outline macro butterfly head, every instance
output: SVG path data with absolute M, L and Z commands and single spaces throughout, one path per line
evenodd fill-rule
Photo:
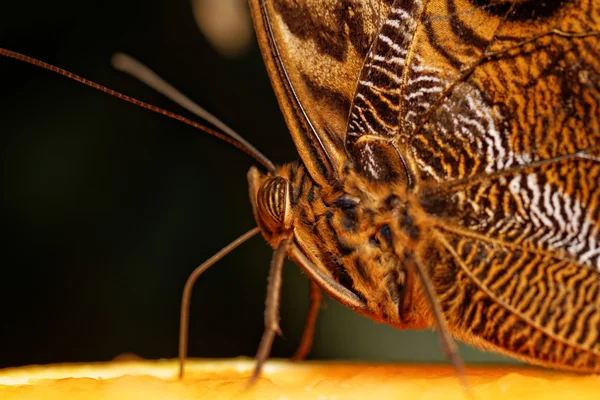
M 249 170 L 248 177 L 250 192 L 250 199 L 256 221 L 266 241 L 274 247 L 276 247 L 280 244 L 281 240 L 290 236 L 293 220 L 292 183 L 289 178 L 291 173 L 292 165 L 287 165 L 277 171 L 275 176 L 268 174 L 261 174 L 257 168 L 253 167 Z
M 291 162 L 278 169 L 274 175 L 263 174 L 256 168 L 251 168 L 248 174 L 251 201 L 254 215 L 264 237 L 272 247 L 277 248 L 284 239 L 289 239 L 310 264 L 308 268 L 320 270 L 329 282 L 335 282 L 359 299 L 362 304 L 360 312 L 375 320 L 403 328 L 425 328 L 433 325 L 426 299 L 408 261 L 397 255 L 405 251 L 401 244 L 414 242 L 416 233 L 406 200 L 394 193 L 407 193 L 403 185 L 383 188 L 389 195 L 374 195 L 373 190 L 366 190 L 359 177 L 347 180 L 348 184 L 331 187 L 323 187 L 315 183 L 303 165 Z M 307 264 L 290 253 L 300 266 Z M 411 219 L 408 229 L 406 219 Z

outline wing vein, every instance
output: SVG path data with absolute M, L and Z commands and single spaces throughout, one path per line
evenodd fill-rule
M 600 356 L 600 352 L 589 346 L 583 346 L 563 337 L 557 336 L 554 332 L 550 331 L 519 311 L 504 301 L 495 294 L 479 279 L 475 275 L 464 263 L 453 247 L 439 231 L 434 230 L 434 234 L 436 238 L 452 256 L 456 261 L 463 272 L 468 275 L 471 280 L 496 303 L 532 326 L 555 340 L 563 343 L 568 346 L 586 351 L 591 351 L 595 356 Z M 485 240 L 489 242 L 489 239 Z

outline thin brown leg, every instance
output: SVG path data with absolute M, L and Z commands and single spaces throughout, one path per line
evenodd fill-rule
M 322 299 L 322 292 L 319 286 L 314 281 L 310 281 L 310 291 L 309 295 L 310 299 L 310 303 L 308 313 L 306 317 L 303 333 L 299 346 L 291 359 L 296 361 L 305 359 L 311 349 L 313 341 L 316 322 L 320 310 Z
M 191 273 L 186 282 L 182 298 L 180 316 L 179 347 L 179 378 L 183 378 L 185 361 L 187 356 L 189 320 L 192 290 L 195 283 L 199 276 L 223 257 L 260 231 L 259 227 L 255 227 L 232 242 L 199 266 Z
M 248 382 L 248 386 L 252 385 L 260 375 L 263 366 L 269 356 L 274 338 L 276 334 L 281 334 L 279 323 L 280 293 L 281 295 L 283 264 L 290 244 L 290 240 L 286 239 L 278 246 L 273 255 L 271 262 L 268 282 L 266 304 L 264 316 L 265 320 L 265 329 L 256 356 L 256 365 L 252 375 Z
M 463 362 L 458 350 L 456 343 L 450 334 L 441 306 L 438 300 L 432 283 L 428 273 L 423 265 L 415 258 L 405 253 L 404 259 L 410 263 L 414 268 L 419 276 L 423 288 L 431 308 L 438 331 L 441 346 L 447 358 L 455 369 L 461 384 L 469 399 L 474 399 L 474 398 L 467 381 Z

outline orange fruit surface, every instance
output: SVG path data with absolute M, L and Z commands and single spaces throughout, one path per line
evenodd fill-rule
M 211 399 L 334 399 L 467 399 L 466 393 L 460 386 L 452 368 L 445 366 L 407 365 L 380 365 L 356 363 L 325 363 L 307 362 L 297 363 L 273 360 L 268 362 L 263 375 L 253 387 L 246 389 L 246 383 L 254 365 L 253 360 L 236 359 L 223 361 L 195 360 L 188 361 L 185 379 L 177 379 L 177 362 L 173 360 L 147 361 L 119 361 L 104 363 L 33 366 L 0 370 L 0 400 L 61 400 L 140 399 L 144 400 Z M 466 376 L 475 399 L 519 400 L 551 399 L 570 400 L 600 399 L 600 376 L 569 374 L 525 367 L 468 367 Z

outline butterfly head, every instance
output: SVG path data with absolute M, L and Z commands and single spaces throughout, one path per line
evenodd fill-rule
M 265 174 L 261 173 L 257 168 L 252 167 L 248 173 L 248 177 L 251 201 L 255 218 L 266 240 L 275 247 L 285 238 L 290 237 L 293 226 L 294 215 L 293 208 L 293 185 L 291 179 L 294 169 L 292 165 L 286 165 L 286 166 L 278 168 L 274 174 L 269 173 Z
M 273 232 L 290 230 L 292 224 L 291 189 L 291 182 L 286 177 L 277 176 L 273 177 L 269 176 L 264 179 L 258 188 L 256 196 L 256 206 L 262 222 L 269 231 Z
M 406 204 L 394 195 L 372 197 L 358 187 L 349 183 L 342 188 L 324 187 L 316 183 L 303 165 L 288 164 L 277 169 L 275 173 L 263 174 L 253 167 L 248 174 L 251 200 L 255 217 L 264 237 L 271 246 L 276 248 L 283 239 L 291 239 L 295 246 L 315 268 L 327 275 L 327 280 L 334 281 L 357 298 L 364 304 L 364 313 L 377 320 L 401 327 L 423 327 L 430 324 L 422 310 L 424 303 L 420 291 L 416 291 L 414 278 L 396 251 L 406 242 L 405 235 L 399 232 L 397 222 L 406 208 Z M 343 297 L 327 292 L 334 297 Z M 300 264 L 298 258 L 291 255 Z

